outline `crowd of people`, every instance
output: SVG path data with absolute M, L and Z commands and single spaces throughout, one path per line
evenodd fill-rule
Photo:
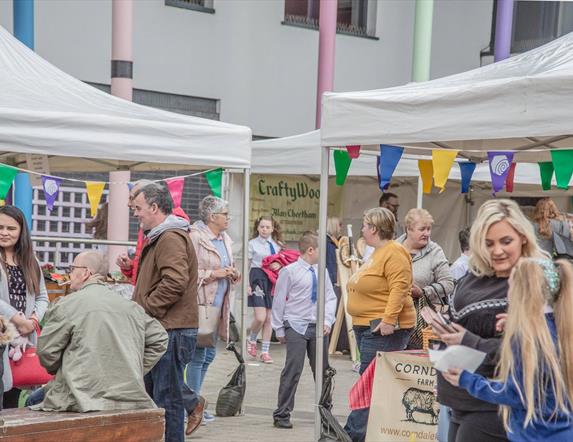
M 438 374 L 437 391 L 440 408 L 438 440 L 456 442 L 516 440 L 573 440 L 573 346 L 570 342 L 573 307 L 573 268 L 564 252 L 557 247 L 557 241 L 571 241 L 572 227 L 550 198 L 540 199 L 530 221 L 515 202 L 501 198 L 483 203 L 472 226 L 459 232 L 460 257 L 450 266 L 442 248 L 431 239 L 433 217 L 426 209 L 410 209 L 401 224 L 398 219 L 398 196 L 385 192 L 378 206 L 364 212 L 361 233 L 367 246 L 362 264 L 347 283 L 348 307 L 360 359 L 359 374 L 364 372 L 379 352 L 422 348 L 422 330 L 430 327 L 445 345 L 462 345 L 482 351 L 487 357 L 474 374 L 455 368 Z M 23 214 L 13 206 L 0 207 L 0 308 L 3 352 L 2 407 L 17 408 L 21 390 L 13 382 L 10 360 L 15 336 L 37 346 L 39 361 L 53 380 L 30 394 L 25 404 L 35 410 L 80 412 L 161 407 L 165 409 L 165 441 L 180 441 L 213 418 L 201 393 L 207 370 L 215 358 L 217 340 L 228 340 L 232 288 L 242 277 L 234 263 L 228 229 L 230 220 L 228 202 L 213 196 L 204 197 L 199 206 L 199 219 L 192 224 L 182 209 L 174 209 L 168 189 L 162 184 L 141 180 L 131 189 L 129 204 L 141 227 L 135 256 L 121 255 L 116 263 L 134 286 L 133 301 L 123 299 L 105 285 L 106 268 L 103 256 L 95 250 L 79 254 L 69 269 L 72 293 L 49 306 L 46 288 Z M 280 376 L 277 405 L 272 417 L 275 428 L 290 429 L 297 388 L 307 355 L 314 376 L 315 371 L 319 241 L 316 232 L 304 232 L 296 250 L 289 249 L 281 234 L 280 224 L 269 215 L 257 219 L 248 245 L 249 277 L 248 305 L 254 310 L 247 343 L 248 356 L 272 365 L 270 343 L 273 330 L 279 342 L 286 344 L 286 360 Z M 323 371 L 328 369 L 328 341 L 341 300 L 336 252 L 341 234 L 340 219 L 330 218 L 328 224 L 324 335 Z M 344 428 L 353 441 L 365 441 L 369 408 L 352 410 Z M 451 327 L 437 321 L 425 322 L 420 312 L 429 305 L 450 317 Z M 342 348 L 348 349 L 348 341 L 340 340 Z

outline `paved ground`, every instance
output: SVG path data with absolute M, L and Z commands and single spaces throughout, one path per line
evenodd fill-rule
M 266 365 L 252 360 L 247 361 L 247 390 L 244 403 L 245 413 L 241 416 L 226 418 L 217 417 L 215 421 L 199 428 L 188 440 L 198 441 L 239 442 L 249 442 L 277 440 L 281 442 L 300 442 L 313 441 L 313 422 L 314 384 L 310 367 L 307 362 L 297 390 L 295 410 L 292 420 L 294 427 L 291 431 L 273 428 L 272 413 L 276 405 L 279 380 L 286 352 L 285 346 L 274 343 L 271 347 L 271 353 L 275 363 Z M 209 411 L 214 413 L 215 405 L 219 389 L 228 382 L 228 377 L 237 365 L 234 355 L 220 346 L 215 360 L 209 369 L 202 392 L 209 402 Z M 348 356 L 333 356 L 330 361 L 336 370 L 333 413 L 343 425 L 348 414 L 347 400 L 348 392 L 359 375 L 351 371 L 352 365 Z

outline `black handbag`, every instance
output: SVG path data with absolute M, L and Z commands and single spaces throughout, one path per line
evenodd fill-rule
M 246 375 L 244 359 L 238 352 L 233 343 L 231 343 L 227 346 L 227 350 L 233 351 L 239 363 L 239 365 L 233 373 L 229 382 L 220 390 L 216 404 L 216 415 L 222 417 L 228 417 L 235 416 L 240 413 L 246 390 Z

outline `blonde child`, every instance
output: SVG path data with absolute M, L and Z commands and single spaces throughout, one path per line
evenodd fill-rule
M 502 418 L 510 441 L 573 441 L 573 423 L 571 409 L 573 393 L 573 266 L 567 261 L 558 261 L 556 265 L 548 259 L 532 258 L 522 258 L 513 270 L 509 283 L 509 304 L 497 373 L 498 380 L 489 380 L 479 375 L 456 369 L 449 370 L 444 376 L 451 384 L 465 389 L 474 397 L 501 406 Z

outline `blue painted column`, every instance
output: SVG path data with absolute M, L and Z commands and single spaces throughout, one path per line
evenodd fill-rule
M 34 50 L 34 0 L 13 0 L 13 32 L 15 37 L 31 49 Z M 28 226 L 31 231 L 32 225 L 32 209 L 33 191 L 28 174 L 20 173 L 16 177 L 14 183 L 14 205 L 22 210 L 27 220 Z

